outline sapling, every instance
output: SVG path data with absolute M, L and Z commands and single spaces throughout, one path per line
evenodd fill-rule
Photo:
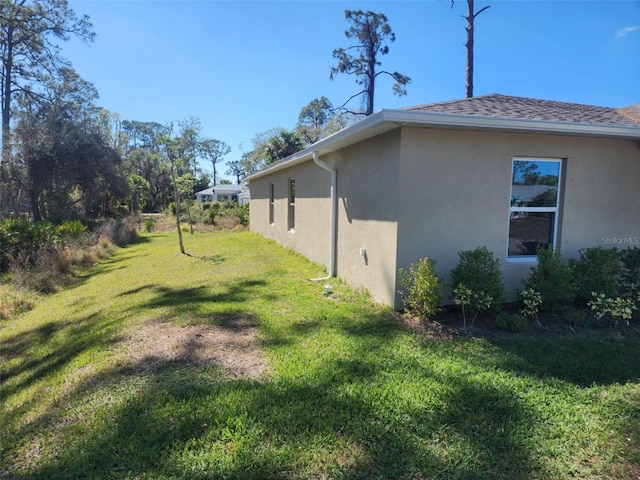
M 474 291 L 462 284 L 460 284 L 453 290 L 453 295 L 455 304 L 460 305 L 462 310 L 463 318 L 463 327 L 466 331 L 466 305 L 470 311 L 474 311 L 474 314 L 471 320 L 471 328 L 480 312 L 488 310 L 492 307 L 493 299 L 494 298 L 482 291 L 478 292 Z
M 522 300 L 524 306 L 521 310 L 521 314 L 535 319 L 537 324 L 540 329 L 541 325 L 538 315 L 539 307 L 542 303 L 542 297 L 539 292 L 532 288 L 527 288 L 527 289 L 520 291 L 519 295 Z

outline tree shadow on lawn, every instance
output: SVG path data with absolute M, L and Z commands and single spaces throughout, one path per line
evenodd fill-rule
M 360 325 L 338 324 L 336 328 L 348 328 L 361 339 L 347 351 L 310 364 L 310 370 L 292 378 L 228 379 L 214 366 L 194 366 L 182 361 L 165 361 L 149 369 L 144 358 L 139 360 L 140 367 L 127 365 L 84 380 L 46 419 L 52 427 L 74 429 L 74 435 L 47 460 L 15 473 L 15 478 L 238 478 L 341 478 L 522 479 L 551 476 L 526 447 L 525 437 L 535 430 L 538 420 L 514 395 L 496 386 L 454 373 L 444 375 L 424 363 L 424 358 L 397 358 L 383 346 L 408 331 L 372 313 L 361 312 Z M 108 397 L 120 398 L 73 426 L 60 407 L 80 398 L 89 402 Z M 292 335 L 311 335 L 317 329 L 313 317 L 279 336 L 273 331 L 266 341 L 280 342 Z M 464 350 L 445 354 L 457 362 L 463 362 Z M 323 315 L 316 320 L 320 324 L 334 320 Z M 404 383 L 416 384 L 415 391 L 405 389 Z M 397 378 L 399 383 L 389 382 L 389 377 Z
M 362 478 L 434 478 L 461 479 L 484 478 L 532 478 L 542 470 L 521 446 L 521 436 L 534 427 L 535 422 L 510 395 L 493 388 L 460 378 L 452 382 L 445 403 L 436 409 L 426 401 L 396 412 L 385 409 L 385 398 L 375 381 L 376 368 L 362 368 L 358 360 L 330 362 L 310 383 L 304 379 L 267 382 L 240 380 L 226 381 L 209 369 L 193 369 L 176 362 L 167 362 L 135 381 L 140 388 L 101 416 L 101 423 L 75 437 L 74 445 L 65 445 L 52 461 L 16 478 L 238 478 Z M 92 398 L 122 374 L 116 370 L 102 376 L 106 384 L 93 382 L 90 388 L 101 387 L 82 396 Z M 462 420 L 466 414 L 476 417 L 472 422 Z M 488 407 L 475 407 L 476 400 Z
M 150 284 L 126 291 L 119 295 L 123 297 L 138 294 L 145 291 L 150 291 L 153 296 L 150 300 L 130 309 L 130 313 L 158 309 L 169 308 L 169 313 L 165 316 L 168 321 L 178 316 L 203 313 L 206 315 L 210 310 L 205 307 L 213 307 L 219 304 L 240 304 L 255 298 L 259 298 L 272 301 L 278 299 L 277 295 L 261 287 L 269 286 L 266 281 L 257 279 L 244 279 L 242 280 L 230 281 L 224 284 L 222 291 L 205 286 L 178 288 L 155 284 Z M 196 321 L 203 321 L 199 316 Z
M 558 337 L 544 337 L 536 338 L 515 336 L 511 338 L 494 339 L 490 342 L 508 354 L 499 356 L 498 366 L 503 369 L 521 375 L 531 375 L 542 379 L 551 377 L 572 383 L 580 387 L 590 387 L 594 385 L 608 385 L 640 380 L 640 335 L 610 331 L 605 332 L 596 331 L 577 334 L 569 334 Z

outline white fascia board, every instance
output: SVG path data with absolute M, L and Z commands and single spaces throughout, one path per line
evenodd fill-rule
M 640 139 L 640 126 L 619 126 L 525 119 L 520 119 L 441 113 L 437 112 L 415 111 L 383 109 L 350 126 L 323 139 L 293 155 L 248 176 L 243 180 L 250 181 L 312 159 L 313 151 L 317 151 L 320 156 L 403 126 L 427 128 L 437 128 L 463 130 L 486 130 L 506 132 L 537 133 L 629 139 Z

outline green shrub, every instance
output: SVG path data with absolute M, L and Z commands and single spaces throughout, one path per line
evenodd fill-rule
M 591 293 L 595 292 L 609 297 L 616 296 L 619 288 L 620 267 L 620 255 L 616 248 L 606 249 L 602 247 L 593 247 L 579 250 L 580 260 L 570 260 L 569 264 L 572 270 L 575 287 L 576 300 L 579 304 L 586 305 L 591 299 Z
M 78 240 L 84 235 L 87 230 L 87 226 L 80 220 L 67 220 L 58 225 L 57 230 L 58 232 L 63 238 L 68 239 Z
M 603 294 L 592 292 L 592 299 L 588 304 L 597 319 L 600 320 L 607 317 L 612 319 L 616 327 L 618 324 L 619 320 L 624 320 L 628 325 L 635 309 L 635 304 L 633 300 L 629 298 L 617 297 L 607 297 Z
M 427 320 L 439 311 L 443 296 L 444 287 L 434 270 L 436 262 L 426 257 L 418 260 L 416 264 L 411 264 L 409 272 L 399 268 L 399 282 L 402 288 L 400 294 L 408 311 L 415 315 L 423 321 Z
M 147 218 L 144 222 L 144 226 L 145 230 L 147 233 L 151 233 L 154 229 L 155 228 L 155 224 L 153 220 L 149 218 Z
M 622 297 L 633 299 L 636 303 L 636 307 L 640 301 L 640 248 L 636 247 L 632 247 L 621 251 L 620 256 L 621 266 L 619 286 L 619 293 Z
M 540 293 L 542 300 L 541 307 L 545 310 L 550 311 L 554 311 L 563 306 L 572 304 L 575 298 L 575 289 L 572 277 L 572 272 L 569 264 L 563 261 L 562 257 L 558 251 L 550 246 L 538 248 L 537 252 L 538 262 L 536 266 L 531 268 L 531 272 L 530 276 L 525 283 L 526 288 L 531 288 Z
M 471 319 L 471 324 L 472 328 L 477 317 L 480 312 L 489 310 L 492 307 L 493 297 L 487 294 L 483 291 L 474 291 L 470 289 L 463 284 L 458 284 L 454 289 L 453 294 L 454 302 L 461 307 L 463 318 L 463 326 L 466 331 L 467 324 L 467 311 L 473 312 L 473 316 Z
M 245 227 L 249 225 L 249 205 L 247 202 L 246 204 L 238 205 L 237 214 L 239 224 Z
M 523 307 L 520 312 L 522 315 L 533 318 L 536 322 L 539 328 L 541 325 L 538 315 L 539 308 L 542 302 L 542 297 L 540 293 L 535 290 L 531 288 L 528 288 L 518 293 L 523 303 Z
M 460 285 L 464 285 L 467 289 L 471 290 L 473 296 L 477 299 L 491 297 L 491 307 L 497 310 L 498 305 L 505 301 L 506 295 L 502 273 L 500 269 L 499 262 L 486 247 L 478 247 L 472 250 L 458 252 L 459 261 L 455 268 L 451 271 L 451 284 L 454 289 Z
M 527 329 L 529 325 L 528 320 L 524 316 L 517 314 L 510 314 L 505 312 L 501 312 L 496 315 L 494 322 L 498 329 L 510 332 L 519 332 L 523 331 Z

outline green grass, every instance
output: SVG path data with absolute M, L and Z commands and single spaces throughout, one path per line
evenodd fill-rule
M 393 320 L 392 312 L 369 301 L 366 295 L 332 279 L 334 294 L 326 298 L 322 284 L 308 281 L 323 274 L 322 269 L 295 254 L 249 232 L 215 233 L 184 237 L 190 256 L 179 255 L 175 234 L 152 233 L 84 273 L 69 288 L 39 300 L 31 311 L 0 323 L 1 387 L 0 478 L 25 479 L 87 478 L 96 479 L 342 478 L 355 479 L 578 479 L 635 478 L 640 474 L 640 337 L 628 330 L 548 338 L 514 335 L 491 341 L 474 339 L 436 340 L 424 338 Z M 252 319 L 259 326 L 270 369 L 261 379 L 228 378 L 219 367 L 167 360 L 145 369 L 133 364 L 125 349 L 132 331 L 153 319 L 179 325 L 222 324 L 236 314 Z

